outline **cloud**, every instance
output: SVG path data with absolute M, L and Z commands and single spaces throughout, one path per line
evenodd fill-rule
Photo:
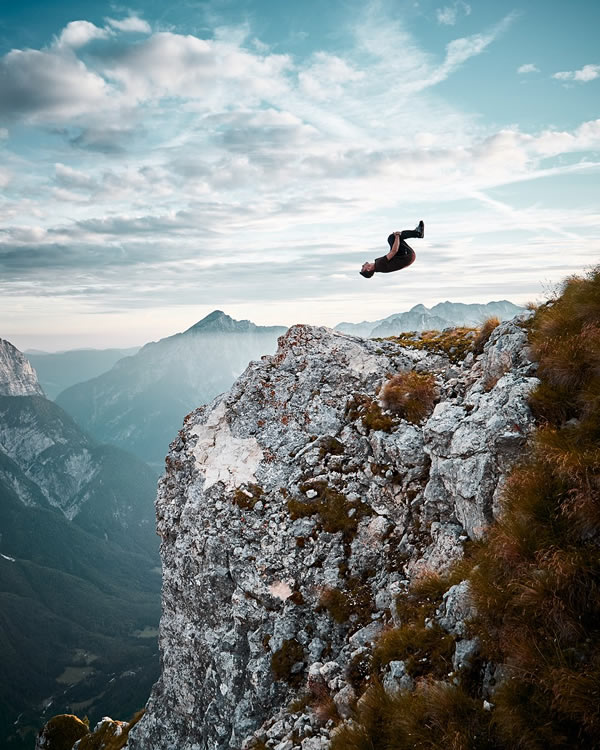
M 366 76 L 363 71 L 357 70 L 340 57 L 323 52 L 317 52 L 308 68 L 300 72 L 298 76 L 301 90 L 310 97 L 321 101 L 338 97 L 342 94 L 345 84 L 361 80 Z
M 600 76 L 600 65 L 594 64 L 586 64 L 581 69 L 574 71 L 566 71 L 554 73 L 552 77 L 559 80 L 567 81 L 572 80 L 578 82 L 585 83 L 594 80 Z
M 95 112 L 109 105 L 110 88 L 101 76 L 87 69 L 84 63 L 71 55 L 66 56 L 52 51 L 29 50 L 13 50 L 0 59 L 0 117 L 12 119 L 19 116 L 31 121 L 48 120 L 66 120 Z
M 460 11 L 464 12 L 467 17 L 471 12 L 471 7 L 467 3 L 459 1 L 452 5 L 436 9 L 436 17 L 439 24 L 444 25 L 450 25 L 452 26 L 456 24 L 458 15 Z
M 80 20 L 70 22 L 62 31 L 56 42 L 57 48 L 63 48 L 67 47 L 77 49 L 85 45 L 93 39 L 104 39 L 108 37 L 110 32 L 106 29 L 102 29 L 87 21 Z
M 110 18 L 105 19 L 108 24 L 114 29 L 125 32 L 151 33 L 151 28 L 148 22 L 134 15 L 132 15 L 126 18 L 118 20 Z
M 539 68 L 533 63 L 529 63 L 521 65 L 517 70 L 517 73 L 524 74 L 540 72 Z
M 81 190 L 90 190 L 96 188 L 96 183 L 94 179 L 87 174 L 58 162 L 55 166 L 56 181 L 63 187 Z
M 170 97 L 199 100 L 205 110 L 227 106 L 234 102 L 241 106 L 245 103 L 255 103 L 286 89 L 281 76 L 290 65 L 290 57 L 283 55 L 252 53 L 229 41 L 213 40 L 159 31 L 136 45 L 116 48 L 97 60 L 104 76 L 119 85 L 125 96 L 138 102 Z
M 0 167 L 0 188 L 6 188 L 11 181 L 13 176 L 11 172 L 4 167 Z

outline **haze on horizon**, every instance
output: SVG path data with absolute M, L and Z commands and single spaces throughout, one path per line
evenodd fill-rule
M 293 6 L 268 0 L 212 0 L 196 5 L 143 0 L 132 9 L 100 0 L 47 2 L 25 0 L 4 9 L 0 26 L 0 335 L 21 348 L 58 349 L 139 345 L 188 328 L 216 308 L 261 325 L 376 320 L 421 303 L 510 301 L 519 304 L 540 298 L 566 276 L 596 264 L 599 256 L 600 68 L 596 37 L 600 6 L 581 0 L 566 4 L 529 0 L 513 3 L 333 0 L 324 6 L 316 0 Z M 426 238 L 412 242 L 418 257 L 411 269 L 368 281 L 357 275 L 361 263 L 383 253 L 388 232 L 414 226 L 420 217 L 426 221 Z

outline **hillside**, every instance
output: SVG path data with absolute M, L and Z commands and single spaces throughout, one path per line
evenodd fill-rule
M 159 611 L 160 574 L 153 508 L 156 479 L 151 469 L 138 459 L 114 447 L 99 445 L 81 430 L 63 410 L 43 396 L 31 365 L 11 343 L 0 340 L 1 383 L 0 388 L 0 641 L 3 657 L 0 669 L 0 744 L 7 749 L 31 748 L 34 735 L 49 711 L 85 708 L 92 718 L 109 703 L 117 710 L 130 706 L 132 711 L 144 701 L 158 669 L 155 637 L 139 638 L 140 633 L 155 635 Z

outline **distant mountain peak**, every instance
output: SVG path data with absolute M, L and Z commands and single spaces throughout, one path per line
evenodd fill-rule
M 285 327 L 275 326 L 258 326 L 249 320 L 236 320 L 220 310 L 215 310 L 208 315 L 186 330 L 183 335 L 194 333 L 247 333 L 252 332 L 256 333 L 273 332 L 280 327 L 282 333 L 286 330 Z
M 242 330 L 246 331 L 252 324 L 248 321 L 237 321 L 227 314 L 220 310 L 215 310 L 208 315 L 186 330 L 184 334 L 202 332 L 226 332 Z
M 9 342 L 0 338 L 0 396 L 19 396 L 44 395 L 35 371 L 30 363 L 20 351 Z

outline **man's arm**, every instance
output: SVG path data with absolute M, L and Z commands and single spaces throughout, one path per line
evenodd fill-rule
M 400 240 L 400 232 L 397 231 L 393 233 L 395 236 L 393 244 L 390 250 L 386 256 L 387 260 L 390 261 L 396 254 L 398 252 Z

